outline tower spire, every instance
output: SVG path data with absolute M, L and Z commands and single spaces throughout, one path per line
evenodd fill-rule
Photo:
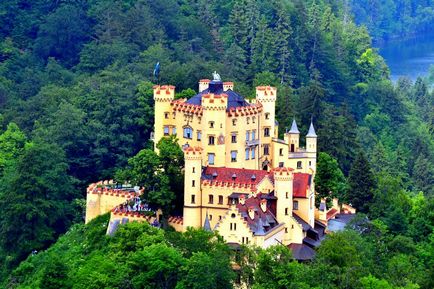
M 300 133 L 297 126 L 295 118 L 293 118 L 293 120 L 289 133 L 299 134 Z
M 317 137 L 313 124 L 312 120 L 311 118 L 311 122 L 310 125 L 309 130 L 306 136 L 309 137 Z
M 206 213 L 206 216 L 203 227 L 204 230 L 210 232 L 212 231 L 208 215 L 208 210 Z

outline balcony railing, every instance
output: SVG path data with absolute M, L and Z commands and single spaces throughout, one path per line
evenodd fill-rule
M 256 140 L 252 140 L 246 141 L 246 146 L 254 146 L 259 144 L 259 139 L 254 139 Z

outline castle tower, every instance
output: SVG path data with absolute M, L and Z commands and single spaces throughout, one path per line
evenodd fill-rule
M 207 161 L 204 165 L 218 166 L 219 167 L 225 166 L 226 150 L 226 138 L 231 137 L 226 135 L 226 111 L 228 103 L 228 94 L 222 93 L 223 89 L 223 82 L 214 80 L 209 83 L 209 93 L 202 96 L 201 104 L 203 109 L 202 126 L 207 129 L 203 129 L 206 134 L 202 138 L 202 142 L 206 151 L 204 156 Z M 209 155 L 213 155 L 212 162 Z
M 308 155 L 309 163 L 309 168 L 311 168 L 315 174 L 316 170 L 316 163 L 317 143 L 317 136 L 312 122 L 311 122 L 308 133 L 307 132 L 306 139 L 306 151 Z
M 201 207 L 202 203 L 201 188 L 200 179 L 201 181 L 202 163 L 202 149 L 197 147 L 189 147 L 184 150 L 185 162 L 184 194 L 183 224 L 184 228 L 191 227 L 197 228 L 201 227 L 203 223 L 201 219 Z
M 264 161 L 267 157 L 264 152 L 272 149 L 271 142 L 272 137 L 275 137 L 275 105 L 277 93 L 277 89 L 275 87 L 265 86 L 257 86 L 256 89 L 256 101 L 261 103 L 263 107 L 263 110 L 260 121 L 260 126 L 258 132 L 261 144 L 259 155 L 260 157 L 263 156 L 261 160 Z
M 294 176 L 291 168 L 275 168 L 274 171 L 274 182 L 275 196 L 277 197 L 276 212 L 276 218 L 279 223 L 285 223 L 285 231 L 283 239 L 283 243 L 286 245 L 290 243 L 291 239 L 290 232 L 291 232 L 289 227 L 292 222 L 293 196 L 293 180 Z
M 156 145 L 161 138 L 165 135 L 171 134 L 171 130 L 173 129 L 174 121 L 174 117 L 172 113 L 171 103 L 174 99 L 175 93 L 175 87 L 166 85 L 162 86 L 158 85 L 153 86 L 153 91 L 155 103 L 154 136 L 154 148 L 156 148 Z
M 299 137 L 300 133 L 297 126 L 295 118 L 294 117 L 290 130 L 285 133 L 284 137 L 285 143 L 287 143 L 289 147 L 289 151 L 292 152 L 297 152 L 299 148 Z

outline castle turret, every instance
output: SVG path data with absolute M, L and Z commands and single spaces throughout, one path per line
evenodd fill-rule
M 200 228 L 203 223 L 201 217 L 201 207 L 202 203 L 201 188 L 200 179 L 201 181 L 202 161 L 202 149 L 197 147 L 188 147 L 184 150 L 185 162 L 184 194 L 184 201 L 183 222 L 184 230 L 188 227 Z
M 274 186 L 275 196 L 277 197 L 276 212 L 276 218 L 279 223 L 285 223 L 285 231 L 283 241 L 284 244 L 289 244 L 291 239 L 289 227 L 292 222 L 293 196 L 293 180 L 294 176 L 291 168 L 274 168 Z
M 173 133 L 174 123 L 174 116 L 172 112 L 171 103 L 174 99 L 175 93 L 175 87 L 167 85 L 159 86 L 161 85 L 154 85 L 153 90 L 155 103 L 154 136 L 154 149 L 158 142 L 164 135 L 168 135 Z
M 207 89 L 208 89 L 210 81 L 209 79 L 201 79 L 199 82 L 199 92 L 201 92 Z
M 300 132 L 299 132 L 295 118 L 294 117 L 290 130 L 285 133 L 284 137 L 285 143 L 287 143 L 289 147 L 289 151 L 291 152 L 295 152 L 298 151 L 299 147 L 299 138 Z
M 311 122 L 308 133 L 307 132 L 306 139 L 306 151 L 308 155 L 309 164 L 308 164 L 310 169 L 312 169 L 314 174 L 316 171 L 316 164 L 317 144 L 317 136 L 312 122 Z
M 275 119 L 275 105 L 277 93 L 277 89 L 275 87 L 265 86 L 257 86 L 256 89 L 256 101 L 262 104 L 263 108 L 259 124 L 259 135 L 261 144 L 261 148 L 259 148 L 263 151 L 259 153 L 260 156 L 264 155 L 263 161 L 266 161 L 267 153 L 272 148 L 271 143 L 272 137 L 275 137 L 275 128 L 276 124 Z

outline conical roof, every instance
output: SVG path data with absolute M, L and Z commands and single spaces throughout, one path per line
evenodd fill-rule
M 207 231 L 211 232 L 212 231 L 208 215 L 208 213 L 206 213 L 206 216 L 203 227 L 204 230 Z
M 309 128 L 309 130 L 306 136 L 309 137 L 317 137 L 312 121 Z
M 292 123 L 291 128 L 289 132 L 290 133 L 298 134 L 300 133 L 297 126 L 295 118 L 294 118 Z

